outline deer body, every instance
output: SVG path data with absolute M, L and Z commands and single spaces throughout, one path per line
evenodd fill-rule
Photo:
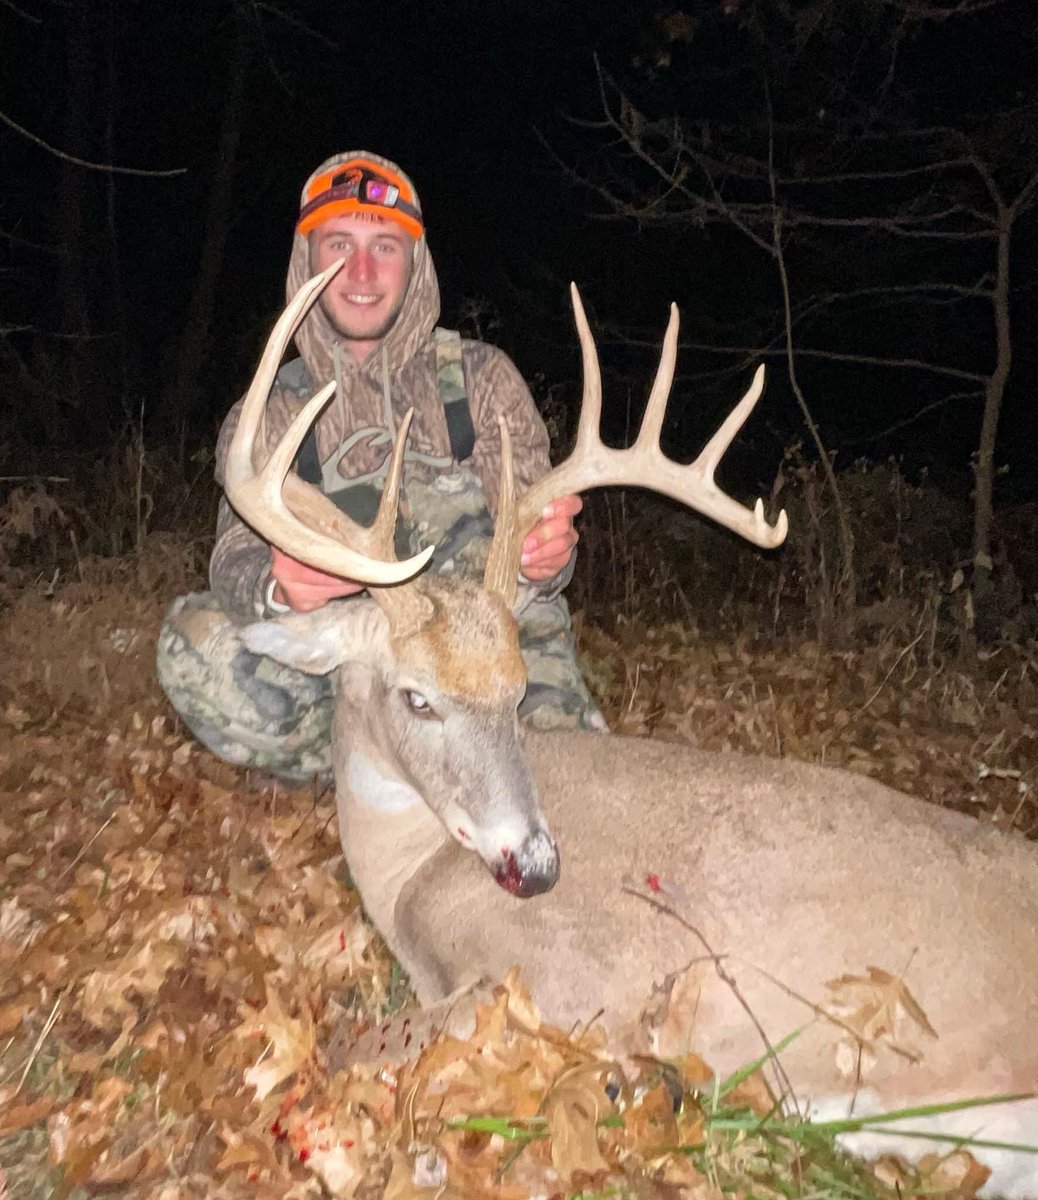
M 662 1056 L 693 1049 L 723 1075 L 752 1062 L 796 1030 L 803 1031 L 779 1053 L 775 1079 L 785 1098 L 828 1118 L 1024 1091 L 1031 1099 L 910 1122 L 913 1128 L 1038 1144 L 1038 848 L 850 773 L 786 761 L 717 754 L 657 742 L 579 733 L 523 734 L 516 719 L 525 679 L 512 610 L 523 529 L 551 495 L 551 480 L 515 508 L 504 427 L 498 525 L 484 584 L 426 577 L 395 587 L 401 567 L 389 552 L 406 427 L 398 439 L 379 516 L 371 530 L 357 530 L 322 497 L 281 486 L 293 454 L 323 398 L 311 402 L 257 476 L 252 461 L 264 398 L 285 341 L 331 272 L 307 284 L 279 323 L 242 412 L 242 446 L 228 458 L 228 495 L 257 528 L 316 566 L 344 571 L 369 557 L 370 596 L 250 626 L 241 633 L 248 648 L 315 674 L 338 671 L 333 754 L 342 845 L 366 910 L 409 974 L 422 1004 L 433 1004 L 483 976 L 499 977 L 517 963 L 547 1020 L 566 1027 L 601 1014 L 617 1049 L 645 1040 Z M 749 393 L 693 465 L 668 471 L 666 489 L 761 545 L 776 545 L 786 533 L 783 516 L 774 526 L 717 492 L 712 468 L 753 404 Z M 583 416 L 575 464 L 557 468 L 559 488 L 636 480 L 645 463 L 644 427 L 632 452 L 596 451 Z M 1038 1198 L 1038 1154 L 993 1148 L 978 1155 L 992 1170 L 988 1194 Z M 674 316 L 644 425 L 657 434 L 677 343 Z M 596 403 L 597 364 L 582 312 L 576 305 L 589 387 L 584 400 Z M 926 1143 L 883 1139 L 879 1147 L 919 1155 Z M 267 524 L 266 503 L 282 503 L 278 519 Z
M 723 1076 L 752 1061 L 796 1029 L 805 1029 L 777 1058 L 800 1106 L 829 1118 L 1038 1089 L 1038 854 L 1032 844 L 845 771 L 789 761 L 711 753 L 662 742 L 575 732 L 520 732 L 509 687 L 488 700 L 485 675 L 469 676 L 466 666 L 508 664 L 514 633 L 500 602 L 472 585 L 431 582 L 443 623 L 394 640 L 370 601 L 350 600 L 316 614 L 248 627 L 246 644 L 301 667 L 316 644 L 327 655 L 310 669 L 341 665 L 334 734 L 338 813 L 344 851 L 366 911 L 408 973 L 422 1005 L 432 1005 L 484 977 L 499 978 L 517 963 L 547 1021 L 575 1027 L 600 1013 L 618 1051 L 648 1045 L 664 1057 L 695 1050 Z M 915 1129 L 1038 1144 L 1038 1099 L 908 1123 Z M 925 1015 L 920 1025 L 893 996 L 884 1029 L 859 1041 L 847 1031 L 858 1009 L 881 998 L 869 984 L 849 1006 L 827 984 L 866 973 L 877 966 L 908 988 Z M 559 847 L 562 867 L 551 890 L 526 898 L 513 894 L 505 866 L 517 846 L 541 846 L 546 835 Z M 1008 1161 L 988 1192 L 1023 1197 L 1038 1195 L 1038 1156 L 995 1151 Z M 419 686 L 443 720 L 416 717 L 399 698 Z M 655 988 L 678 978 L 658 1019 L 641 1019 Z M 897 1150 L 890 1137 L 858 1136 L 859 1150 Z M 652 904 L 653 888 L 685 925 Z M 423 674 L 435 660 L 450 688 Z M 925 1144 L 907 1140 L 901 1150 L 916 1157 Z
M 716 953 L 774 1044 L 799 1026 L 815 1024 L 782 1052 L 781 1061 L 804 1100 L 852 1090 L 837 1069 L 834 1047 L 844 1031 L 814 1014 L 806 1002 L 830 1006 L 826 982 L 876 965 L 903 976 L 938 1034 L 938 1041 L 913 1031 L 924 1060 L 910 1070 L 895 1053 L 864 1073 L 866 1082 L 890 1109 L 940 1094 L 976 1095 L 1033 1090 L 1038 1082 L 1038 859 L 1033 847 L 845 772 L 788 762 L 717 754 L 637 739 L 562 733 L 527 735 L 526 749 L 563 862 L 553 891 L 522 901 L 494 887 L 473 857 L 449 839 L 432 848 L 397 894 L 387 935 L 403 963 L 435 961 L 435 972 L 419 972 L 422 1003 L 441 999 L 482 973 L 502 977 L 512 962 L 520 963 L 548 1020 L 569 1028 L 603 1010 L 606 1026 L 620 1034 L 645 1008 L 653 986 L 693 963 L 699 1000 L 686 1025 L 662 1030 L 659 1049 L 668 1056 L 694 1050 L 725 1074 L 763 1054 L 762 1040 L 709 956 Z M 651 876 L 669 905 L 702 935 L 703 941 L 645 901 Z M 370 848 L 346 846 L 351 864 Z

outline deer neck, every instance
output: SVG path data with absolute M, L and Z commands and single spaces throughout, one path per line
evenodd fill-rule
M 396 903 L 403 888 L 416 872 L 451 839 L 442 824 L 398 765 L 373 695 L 374 672 L 368 667 L 352 663 L 341 670 L 334 731 L 338 817 L 346 860 L 369 917 L 392 945 L 394 940 Z

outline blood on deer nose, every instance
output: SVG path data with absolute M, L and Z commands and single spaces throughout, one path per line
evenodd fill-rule
M 527 898 L 550 891 L 557 881 L 559 873 L 559 857 L 557 848 L 552 838 L 545 831 L 539 831 L 526 838 L 517 851 L 504 848 L 500 862 L 494 870 L 496 882 L 507 891 L 520 898 Z

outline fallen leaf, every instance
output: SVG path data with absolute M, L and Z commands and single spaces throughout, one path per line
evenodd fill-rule
M 55 1104 L 55 1097 L 44 1095 L 33 1101 L 17 1104 L 7 1103 L 0 1107 L 0 1136 L 4 1136 L 30 1127 L 50 1114 Z
M 593 1175 L 610 1169 L 600 1151 L 597 1125 L 602 1116 L 613 1109 L 606 1091 L 602 1065 L 592 1063 L 581 1065 L 564 1074 L 551 1090 L 544 1102 L 544 1114 L 548 1123 L 551 1140 L 551 1162 L 561 1179 L 570 1183 L 577 1172 Z

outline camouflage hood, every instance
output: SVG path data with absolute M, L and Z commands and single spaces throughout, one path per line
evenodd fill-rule
M 427 343 L 438 320 L 440 311 L 440 297 L 437 277 L 424 235 L 414 246 L 412 275 L 398 318 L 380 345 L 387 357 L 390 372 L 395 375 Z M 313 379 L 321 383 L 334 377 L 334 346 L 340 339 L 320 307 L 315 306 L 296 335 L 296 345 Z M 294 237 L 286 286 L 286 299 L 290 300 L 311 275 L 308 238 L 297 233 Z M 300 201 L 314 178 L 340 163 L 361 157 L 380 164 L 398 174 L 404 174 L 394 162 L 367 151 L 351 151 L 331 156 L 315 170 L 304 186 Z M 376 350 L 362 366 L 362 370 L 374 370 L 376 360 L 381 357 Z

